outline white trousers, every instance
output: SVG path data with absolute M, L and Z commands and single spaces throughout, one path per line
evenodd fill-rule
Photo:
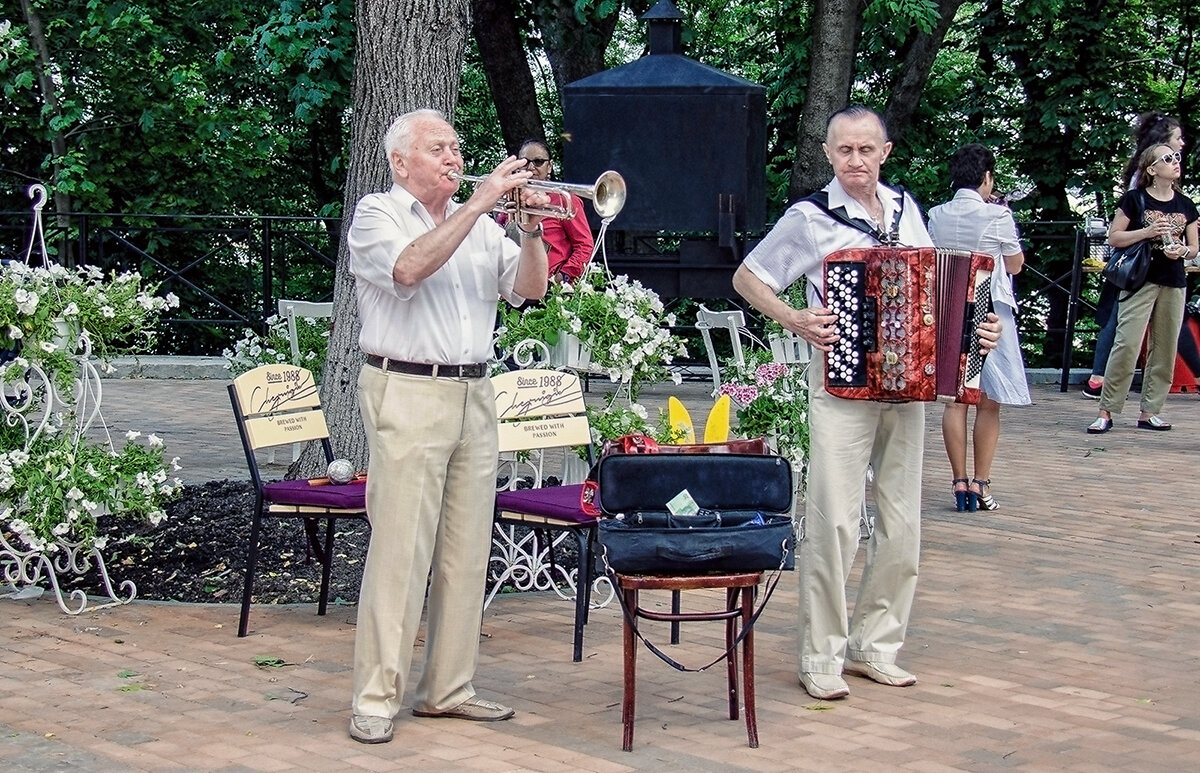
M 798 553 L 800 593 L 799 672 L 841 675 L 844 659 L 894 664 L 904 640 L 916 586 L 920 538 L 920 505 L 925 406 L 920 403 L 890 403 L 842 399 L 828 395 L 823 386 L 824 353 L 816 352 L 810 367 L 810 403 L 811 461 L 807 492 L 805 535 Z M 877 513 L 873 535 L 866 545 L 866 560 L 852 618 L 848 620 L 846 586 L 859 543 L 859 524 L 868 464 L 873 467 Z
M 428 608 L 424 668 L 414 695 L 413 708 L 436 712 L 456 706 L 476 693 L 471 682 L 476 668 L 495 490 L 498 447 L 493 388 L 487 378 L 464 380 L 405 375 L 364 366 L 359 377 L 359 401 L 369 446 L 367 497 L 371 534 L 360 594 L 355 644 L 353 713 L 393 718 L 400 709 L 428 586 Z

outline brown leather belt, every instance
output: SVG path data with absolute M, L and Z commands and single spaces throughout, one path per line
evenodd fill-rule
M 487 368 L 486 363 L 474 363 L 454 365 L 448 365 L 410 362 L 390 359 L 372 354 L 366 354 L 366 360 L 367 364 L 382 370 L 407 374 L 431 377 L 456 378 L 481 378 L 485 376 Z

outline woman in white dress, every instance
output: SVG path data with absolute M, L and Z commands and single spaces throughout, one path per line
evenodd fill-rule
M 951 158 L 950 170 L 955 196 L 951 201 L 933 208 L 929 216 L 929 231 L 936 246 L 987 253 L 996 259 L 990 290 L 994 309 L 1004 326 L 998 347 L 987 355 L 981 377 L 981 397 L 977 406 L 972 438 L 974 474 L 967 478 L 967 404 L 946 404 L 942 426 L 943 438 L 952 471 L 956 511 L 996 510 L 999 506 L 991 492 L 991 473 L 1000 430 L 1000 405 L 1027 405 L 1031 402 L 1017 333 L 1016 316 L 1017 307 L 1010 276 L 1021 272 L 1024 258 L 1015 221 L 1008 207 L 993 203 L 995 157 L 990 149 L 975 143 L 960 147 Z

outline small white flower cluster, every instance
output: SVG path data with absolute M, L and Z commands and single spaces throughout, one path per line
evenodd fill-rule
M 28 442 L 28 448 L 14 448 L 0 454 L 0 522 L 32 551 L 53 551 L 58 540 L 104 548 L 107 538 L 97 535 L 98 520 L 107 515 L 119 518 L 142 519 L 156 526 L 166 518 L 165 505 L 181 492 L 182 480 L 168 477 L 168 469 L 179 471 L 178 458 L 165 462 L 163 440 L 151 433 L 144 444 L 135 442 L 142 434 L 135 431 L 128 432 L 126 445 L 118 451 L 103 443 L 92 443 L 63 430 L 64 416 L 59 414 L 43 433 Z M 10 427 L 3 439 L 6 446 L 14 445 L 19 433 Z
M 93 352 L 104 358 L 122 348 L 139 346 L 149 340 L 152 325 L 163 311 L 179 306 L 179 299 L 173 293 L 160 298 L 142 286 L 142 276 L 136 272 L 107 275 L 95 267 L 73 270 L 54 264 L 44 267 L 30 267 L 21 262 L 11 261 L 0 268 L 0 350 L 19 350 L 28 362 L 47 365 L 47 370 L 62 371 L 65 379 L 73 370 L 70 361 L 80 334 L 86 335 Z
M 286 317 L 273 315 L 266 319 L 267 332 L 264 336 L 249 328 L 243 329 L 243 337 L 235 342 L 232 349 L 224 349 L 222 355 L 226 360 L 225 367 L 236 376 L 264 364 L 287 363 L 291 361 L 290 341 Z M 301 356 L 301 365 L 314 372 L 314 376 L 319 382 L 326 357 L 331 326 L 329 319 L 297 317 L 297 341 Z
M 608 277 L 602 267 L 594 265 L 580 278 L 572 293 L 562 302 L 568 328 L 590 347 L 594 364 L 604 369 L 611 381 L 636 386 L 638 382 L 652 381 L 668 376 L 667 366 L 677 357 L 687 355 L 685 343 L 668 329 L 677 323 L 674 313 L 666 313 L 660 297 L 642 284 L 623 275 Z M 677 372 L 668 374 L 677 385 L 681 382 L 681 376 Z

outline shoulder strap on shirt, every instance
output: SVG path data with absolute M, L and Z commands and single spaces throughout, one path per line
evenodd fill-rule
M 883 245 L 896 245 L 899 241 L 899 227 L 905 204 L 906 194 L 904 189 L 898 186 L 894 189 L 900 194 L 900 206 L 895 213 L 890 233 L 884 233 L 875 225 L 861 218 L 851 218 L 843 207 L 833 209 L 829 207 L 829 199 L 827 190 L 820 190 L 803 199 L 815 205 L 829 217 L 842 224 L 867 234 Z

